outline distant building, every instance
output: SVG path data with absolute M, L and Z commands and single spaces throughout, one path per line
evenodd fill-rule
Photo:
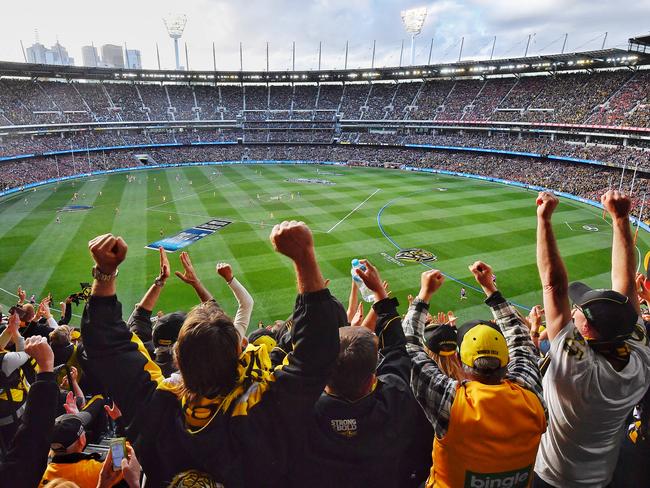
M 83 65 L 87 67 L 97 67 L 100 63 L 100 58 L 96 47 L 92 46 L 82 46 L 81 51 L 82 49 L 82 57 Z
M 125 66 L 123 52 L 122 47 L 117 45 L 106 44 L 106 45 L 101 46 L 101 60 L 106 67 L 115 68 L 124 68 Z
M 126 60 L 127 68 L 132 69 L 142 69 L 142 65 L 141 54 L 140 50 L 132 49 L 126 49 Z
M 58 42 L 50 48 L 45 47 L 44 45 L 38 42 L 35 43 L 26 49 L 27 60 L 31 63 L 43 64 L 64 65 L 69 66 L 74 64 L 74 59 L 70 57 L 66 48 Z

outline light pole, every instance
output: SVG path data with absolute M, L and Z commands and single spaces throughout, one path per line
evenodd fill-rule
M 401 11 L 401 18 L 404 26 L 407 33 L 411 34 L 411 48 L 410 65 L 414 64 L 415 49 L 414 51 L 415 43 L 415 37 L 420 34 L 421 31 L 427 16 L 427 7 L 419 7 L 412 9 Z
M 182 37 L 187 21 L 187 16 L 184 14 L 169 14 L 163 18 L 163 21 L 170 37 L 174 40 L 175 57 L 176 65 L 176 70 L 181 70 L 180 64 L 179 45 L 178 40 Z

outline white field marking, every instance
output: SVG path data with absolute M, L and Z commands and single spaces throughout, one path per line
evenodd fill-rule
M 5 288 L 0 288 L 0 291 L 4 292 L 9 295 L 14 296 L 12 297 L 18 298 L 18 295 L 15 294 L 9 291 L 4 289 Z M 71 314 L 74 316 L 80 318 L 82 318 L 82 316 L 74 313 Z
M 564 223 L 568 226 L 571 231 L 575 231 L 574 230 L 570 225 L 569 223 L 565 221 Z
M 190 194 L 168 201 L 146 208 L 146 210 L 149 210 L 172 203 L 178 201 L 198 195 L 198 194 L 210 191 L 214 191 L 220 188 L 243 181 L 253 179 L 253 178 L 246 177 L 233 181 L 229 181 L 222 185 L 218 185 L 219 182 L 209 182 L 199 186 L 196 188 L 201 188 L 205 186 L 212 185 L 212 187 L 204 190 L 198 191 L 194 191 Z
M 357 210 L 363 205 L 373 196 L 380 191 L 382 190 L 378 188 L 375 191 L 362 202 L 358 205 L 325 233 L 329 233 L 345 220 L 353 213 Z

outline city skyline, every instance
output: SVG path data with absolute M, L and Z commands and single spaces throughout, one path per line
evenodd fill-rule
M 463 43 L 463 59 L 486 59 L 490 55 L 495 34 L 497 38 L 494 54 L 495 58 L 523 56 L 527 44 L 529 56 L 560 51 L 568 32 L 566 51 L 600 49 L 607 31 L 606 47 L 625 47 L 628 37 L 648 32 L 645 21 L 650 15 L 650 4 L 631 5 L 625 12 L 608 2 L 541 0 L 518 2 L 514 0 L 443 0 L 436 2 L 381 0 L 323 0 L 311 2 L 251 0 L 245 9 L 230 1 L 199 0 L 181 5 L 167 0 L 134 2 L 115 0 L 98 14 L 78 14 L 87 11 L 79 0 L 66 1 L 66 9 L 54 8 L 44 1 L 26 0 L 18 7 L 6 7 L 9 27 L 0 35 L 0 60 L 23 61 L 20 40 L 27 47 L 33 43 L 36 28 L 41 44 L 52 45 L 58 42 L 65 46 L 78 65 L 82 65 L 82 46 L 112 44 L 140 50 L 143 68 L 157 69 L 157 43 L 162 69 L 174 68 L 173 44 L 166 31 L 162 19 L 168 12 L 177 12 L 179 7 L 188 17 L 187 27 L 180 41 L 181 64 L 186 65 L 185 47 L 189 53 L 189 69 L 210 70 L 214 65 L 212 46 L 214 41 L 217 69 L 235 70 L 240 68 L 239 45 L 243 45 L 243 70 L 262 70 L 266 68 L 266 42 L 269 42 L 270 70 L 290 70 L 292 63 L 292 42 L 296 43 L 296 69 L 314 69 L 318 67 L 319 42 L 322 47 L 321 65 L 323 69 L 343 68 L 346 44 L 349 40 L 348 68 L 365 67 L 371 63 L 373 41 L 376 41 L 375 67 L 399 65 L 400 47 L 404 41 L 403 66 L 409 63 L 410 40 L 401 23 L 400 10 L 426 5 L 429 14 L 415 45 L 415 64 L 426 64 L 433 37 L 432 63 L 456 61 Z

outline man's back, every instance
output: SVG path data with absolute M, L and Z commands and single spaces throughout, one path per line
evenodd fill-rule
M 444 438 L 436 438 L 434 445 L 433 464 L 428 486 L 463 486 L 466 482 L 473 486 L 483 486 L 481 482 L 501 480 L 500 486 L 526 487 L 530 481 L 531 472 L 541 435 L 546 427 L 545 409 L 534 392 L 507 380 L 497 385 L 489 385 L 476 381 L 464 382 L 457 390 L 451 410 L 449 427 Z
M 642 398 L 650 383 L 650 350 L 644 341 L 627 340 L 631 355 L 628 364 L 618 372 L 601 354 L 594 352 L 570 321 L 551 342 L 550 354 L 551 362 L 543 381 L 544 395 L 549 407 L 549 427 L 541 442 L 535 470 L 542 479 L 553 486 L 572 487 L 588 487 L 606 486 L 610 481 L 616 462 L 621 438 L 620 434 L 623 423 L 635 405 Z

